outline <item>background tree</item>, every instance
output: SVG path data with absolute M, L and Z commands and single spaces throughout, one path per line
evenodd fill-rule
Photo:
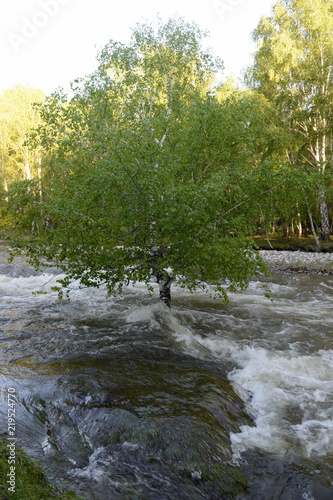
M 331 186 L 332 162 L 332 86 L 333 52 L 332 40 L 333 26 L 333 5 L 331 1 L 323 0 L 283 0 L 276 3 L 273 9 L 272 16 L 263 18 L 254 32 L 254 40 L 258 43 L 253 66 L 249 73 L 248 80 L 250 84 L 264 94 L 270 102 L 275 103 L 281 120 L 290 133 L 290 142 L 285 152 L 286 159 L 301 169 L 308 169 L 310 177 L 315 177 L 316 192 L 321 214 L 321 236 L 327 241 L 330 237 L 330 226 L 327 199 L 327 186 Z M 300 172 L 300 180 L 305 177 Z
M 45 96 L 42 90 L 32 88 L 21 85 L 19 85 L 3 92 L 0 98 L 0 137 L 1 159 L 1 167 L 2 185 L 6 191 L 8 184 L 16 180 L 20 180 L 24 179 L 28 180 L 40 176 L 41 160 L 40 147 L 33 149 L 27 145 L 27 140 L 32 130 L 37 126 L 40 121 L 39 112 L 35 109 L 34 104 L 43 102 Z
M 111 294 L 130 281 L 143 281 L 150 287 L 152 275 L 160 285 L 160 299 L 170 305 L 170 288 L 172 280 L 189 289 L 214 285 L 217 294 L 226 297 L 224 280 L 228 280 L 229 288 L 244 287 L 255 271 L 263 267 L 250 239 L 243 235 L 248 224 L 244 202 L 249 169 L 240 169 L 245 163 L 250 164 L 254 141 L 251 127 L 244 127 L 239 104 L 238 121 L 232 142 L 225 135 L 232 131 L 231 104 L 229 115 L 218 103 L 213 95 L 214 76 L 222 64 L 201 48 L 200 40 L 204 35 L 196 25 L 186 23 L 180 19 L 173 19 L 165 24 L 158 22 L 156 26 L 139 25 L 135 28 L 130 45 L 111 42 L 100 53 L 98 70 L 87 79 L 76 81 L 73 87 L 74 96 L 69 101 L 60 93 L 49 98 L 42 110 L 43 125 L 39 131 L 39 139 L 53 166 L 43 174 L 43 203 L 38 205 L 31 190 L 26 200 L 25 219 L 20 217 L 21 228 L 30 217 L 40 220 L 38 240 L 22 245 L 37 264 L 43 258 L 55 261 L 68 275 L 61 285 L 67 286 L 72 279 L 79 279 L 83 285 L 98 286 L 105 283 Z M 12 195 L 12 208 L 19 202 L 23 194 Z M 31 208 L 40 207 L 38 216 Z M 236 239 L 230 233 L 238 233 Z

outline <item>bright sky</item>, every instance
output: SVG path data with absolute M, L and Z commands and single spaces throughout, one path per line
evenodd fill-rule
M 210 33 L 210 44 L 215 55 L 221 57 L 225 65 L 225 75 L 233 73 L 238 77 L 242 68 L 250 63 L 253 49 L 250 34 L 263 15 L 268 15 L 275 0 L 164 0 L 122 0 L 14 0 L 0 2 L 0 59 L 1 63 L 0 90 L 6 89 L 18 83 L 22 83 L 45 90 L 49 94 L 59 86 L 67 88 L 73 79 L 87 75 L 97 67 L 96 58 L 97 51 L 111 39 L 128 42 L 131 34 L 130 30 L 138 21 L 154 19 L 158 13 L 163 20 L 177 13 L 189 21 L 196 21 L 202 29 L 207 29 Z

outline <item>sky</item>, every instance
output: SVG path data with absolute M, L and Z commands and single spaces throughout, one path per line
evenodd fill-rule
M 125 43 L 129 42 L 132 27 L 138 22 L 146 20 L 154 20 L 158 14 L 164 20 L 174 15 L 180 15 L 190 22 L 194 21 L 203 29 L 209 31 L 208 45 L 213 49 L 213 53 L 225 62 L 224 76 L 231 74 L 239 78 L 241 70 L 249 64 L 254 47 L 251 41 L 251 33 L 263 15 L 269 15 L 275 0 L 164 0 L 140 0 L 14 0 L 0 2 L 0 61 L 1 65 L 0 82 L 0 92 L 17 84 L 23 84 L 42 89 L 48 94 L 60 86 L 68 90 L 70 82 L 76 78 L 86 76 L 97 68 L 96 54 L 111 39 Z

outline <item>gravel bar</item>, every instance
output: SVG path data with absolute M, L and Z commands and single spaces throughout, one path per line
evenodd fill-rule
M 308 252 L 300 251 L 287 251 L 265 250 L 261 250 L 260 254 L 263 259 L 272 270 L 292 273 L 307 274 L 320 274 L 333 275 L 333 254 L 331 253 Z

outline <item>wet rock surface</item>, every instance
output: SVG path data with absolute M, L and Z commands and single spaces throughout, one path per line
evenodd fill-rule
M 278 267 L 276 270 L 289 273 L 307 274 L 316 275 L 333 275 L 333 271 L 332 270 L 328 270 L 324 268 L 310 268 L 303 266 L 284 266 L 282 267 Z
M 246 492 L 236 498 L 239 500 L 332 500 L 333 496 L 333 485 L 330 480 L 330 474 L 328 473 L 326 478 L 319 470 L 300 468 L 294 461 L 293 456 L 282 458 L 265 456 L 259 453 L 251 452 L 248 451 L 243 454 L 243 463 L 242 470 L 249 480 L 249 484 Z

